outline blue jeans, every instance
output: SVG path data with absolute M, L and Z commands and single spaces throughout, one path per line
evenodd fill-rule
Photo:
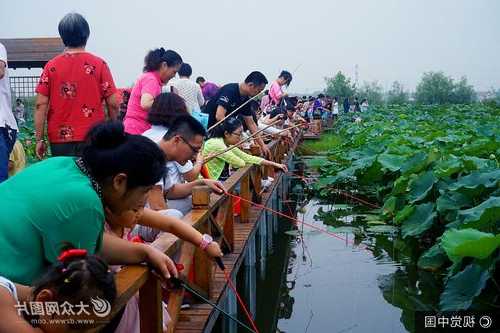
M 17 135 L 17 131 L 13 129 L 6 125 L 5 127 L 0 127 L 0 183 L 4 181 L 8 178 L 8 173 L 9 157 L 15 143 Z

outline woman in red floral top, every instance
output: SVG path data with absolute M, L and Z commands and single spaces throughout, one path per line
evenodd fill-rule
M 105 113 L 103 107 L 103 100 L 106 104 L 110 118 L 115 119 L 117 115 L 119 106 L 116 97 L 116 88 L 109 67 L 103 59 L 85 51 L 85 46 L 90 33 L 90 28 L 84 17 L 76 13 L 69 13 L 61 20 L 58 27 L 59 33 L 66 48 L 63 54 L 57 56 L 49 61 L 45 66 L 36 90 L 37 94 L 35 115 L 36 151 L 38 158 L 43 158 L 46 152 L 46 146 L 44 140 L 44 128 L 47 119 L 48 138 L 53 156 L 80 156 L 86 133 L 95 123 L 105 120 Z

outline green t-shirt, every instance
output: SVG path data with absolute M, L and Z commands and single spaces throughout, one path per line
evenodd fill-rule
M 43 274 L 49 265 L 56 261 L 62 246 L 69 243 L 78 248 L 86 249 L 91 255 L 99 250 L 102 243 L 104 216 L 102 203 L 90 180 L 77 166 L 73 157 L 55 157 L 35 164 L 15 176 L 0 184 L 0 275 L 18 283 L 29 285 Z

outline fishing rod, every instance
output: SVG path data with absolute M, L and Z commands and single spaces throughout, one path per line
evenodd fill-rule
M 183 288 L 190 292 L 204 302 L 210 305 L 214 308 L 222 313 L 228 318 L 235 322 L 249 331 L 254 333 L 258 332 L 248 326 L 224 310 L 216 304 L 203 296 L 182 279 L 171 277 L 169 280 L 174 288 Z M 219 259 L 221 258 L 216 258 Z
M 259 97 L 264 93 L 264 90 L 252 97 L 246 101 L 245 102 L 230 113 L 224 117 L 224 118 L 217 122 L 207 130 L 207 134 L 208 133 L 216 127 L 223 122 L 228 118 L 238 111 L 247 104 Z
M 204 159 L 204 164 L 217 157 L 237 147 L 244 143 L 253 139 L 257 137 L 257 135 L 275 124 L 281 120 L 279 119 L 254 133 L 250 136 L 249 137 L 239 141 L 239 142 L 226 148 L 226 149 L 210 156 L 205 160 Z

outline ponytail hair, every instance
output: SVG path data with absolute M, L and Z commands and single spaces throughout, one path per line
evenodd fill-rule
M 144 66 L 143 71 L 146 72 L 156 71 L 156 70 L 160 69 L 162 63 L 165 62 L 168 67 L 173 67 L 179 65 L 183 63 L 181 56 L 176 52 L 172 50 L 166 50 L 162 47 L 149 51 L 146 56 L 144 60 Z
M 111 307 L 116 298 L 116 287 L 113 273 L 109 269 L 108 265 L 100 257 L 93 255 L 88 255 L 86 250 L 75 249 L 70 245 L 66 245 L 65 249 L 59 257 L 58 261 L 52 265 L 44 275 L 37 281 L 33 284 L 33 295 L 36 295 L 44 289 L 49 289 L 54 292 L 55 300 L 60 305 L 65 302 L 69 302 L 70 304 L 89 303 L 93 300 L 106 300 Z M 77 328 L 78 325 L 70 325 L 70 327 Z
M 232 133 L 237 129 L 243 126 L 242 122 L 236 117 L 230 117 L 223 122 L 223 123 L 218 125 L 214 130 L 212 138 L 213 137 L 220 138 L 224 138 L 226 132 L 228 133 Z
M 86 144 L 83 150 L 82 159 L 89 170 L 91 175 L 101 184 L 112 178 L 119 173 L 123 173 L 127 175 L 127 187 L 130 189 L 141 186 L 151 186 L 158 182 L 165 174 L 165 156 L 156 143 L 145 137 L 140 135 L 133 135 L 125 133 L 122 122 L 112 121 L 100 123 L 95 126 L 87 133 Z

